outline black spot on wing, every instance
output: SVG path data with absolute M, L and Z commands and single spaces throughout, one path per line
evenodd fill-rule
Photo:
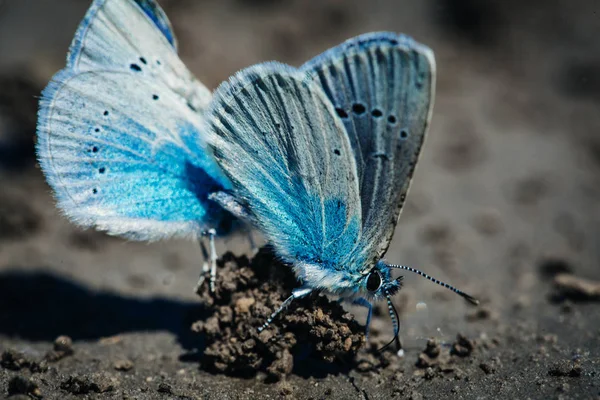
M 347 115 L 346 111 L 341 108 L 336 108 L 335 110 L 338 116 L 343 119 L 348 118 L 348 113 Z
M 131 65 L 130 63 L 130 68 L 132 71 L 139 72 L 142 70 L 140 66 L 138 64 L 134 63 L 132 63 Z
M 355 114 L 360 115 L 362 115 L 366 110 L 365 106 L 363 104 L 359 103 L 354 103 L 352 106 L 352 110 Z

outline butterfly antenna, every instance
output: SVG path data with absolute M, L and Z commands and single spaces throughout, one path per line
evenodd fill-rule
M 388 293 L 386 291 L 386 299 L 388 307 L 388 311 L 393 325 L 394 332 L 394 336 L 391 341 L 378 350 L 378 352 L 382 352 L 386 350 L 392 343 L 396 343 L 398 353 L 401 349 L 402 351 L 402 346 L 399 337 L 399 328 L 398 315 L 397 311 L 394 306 Z
M 393 265 L 389 264 L 391 265 L 386 265 L 390 268 L 406 270 L 417 274 L 433 282 L 450 290 L 459 295 L 474 305 L 479 305 L 479 301 L 470 295 L 450 285 L 436 279 L 419 270 L 415 269 L 411 267 L 400 265 Z

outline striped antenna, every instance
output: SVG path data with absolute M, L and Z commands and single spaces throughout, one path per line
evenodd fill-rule
M 423 272 L 418 270 L 411 267 L 400 265 L 393 265 L 389 264 L 391 265 L 386 265 L 390 268 L 406 270 L 412 272 L 421 276 L 433 282 L 450 290 L 459 295 L 474 305 L 479 305 L 479 301 L 470 295 L 450 285 L 436 279 L 430 276 Z

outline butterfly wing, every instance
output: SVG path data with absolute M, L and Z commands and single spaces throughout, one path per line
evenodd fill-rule
M 216 227 L 224 212 L 207 200 L 208 193 L 229 188 L 228 181 L 217 166 L 200 135 L 202 119 L 178 100 L 175 94 L 161 83 L 125 72 L 105 71 L 76 72 L 65 70 L 56 75 L 44 91 L 40 106 L 37 150 L 40 163 L 48 181 L 55 191 L 60 208 L 73 220 L 83 226 L 94 226 L 113 234 L 141 240 L 153 240 L 171 236 L 192 236 L 209 227 Z
M 176 40 L 169 21 L 163 11 L 154 0 L 95 0 L 85 16 L 76 33 L 67 58 L 67 68 L 78 71 L 99 70 L 108 70 L 129 71 L 160 81 L 180 96 L 189 107 L 196 111 L 201 112 L 206 108 L 211 98 L 211 92 L 193 76 L 178 57 L 176 49 Z
M 172 26 L 166 15 L 162 9 L 155 0 L 134 0 L 137 4 L 146 14 L 154 23 L 156 26 L 162 33 L 170 44 L 177 50 L 177 41 L 175 35 L 174 35 Z
M 310 74 L 315 83 L 320 85 L 343 122 L 354 152 L 360 189 L 362 224 L 362 247 L 370 260 L 379 260 L 388 248 L 403 204 L 406 196 L 430 119 L 432 110 L 435 81 L 435 63 L 432 51 L 408 37 L 392 33 L 372 33 L 359 36 L 329 50 L 305 64 L 302 69 Z
M 177 56 L 175 37 L 166 16 L 154 0 L 95 0 L 80 25 L 71 45 L 66 68 L 55 76 L 43 93 L 40 103 L 37 153 L 43 170 L 58 199 L 59 207 L 73 220 L 83 226 L 94 226 L 113 234 L 141 240 L 153 240 L 173 236 L 193 236 L 208 228 L 225 228 L 231 217 L 206 198 L 210 192 L 229 189 L 229 183 L 216 164 L 202 137 L 202 114 L 211 97 L 210 92 L 192 76 Z
M 210 144 L 221 167 L 232 181 L 238 198 L 245 203 L 254 218 L 254 222 L 282 257 L 290 262 L 316 262 L 323 265 L 343 265 L 357 245 L 360 234 L 360 214 L 357 182 L 352 151 L 342 124 L 319 86 L 305 79 L 305 74 L 281 64 L 268 63 L 244 69 L 217 89 L 207 119 Z

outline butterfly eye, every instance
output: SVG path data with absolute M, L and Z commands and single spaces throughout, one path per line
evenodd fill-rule
M 366 287 L 369 292 L 375 292 L 381 287 L 382 281 L 381 276 L 378 271 L 372 271 L 367 278 Z

